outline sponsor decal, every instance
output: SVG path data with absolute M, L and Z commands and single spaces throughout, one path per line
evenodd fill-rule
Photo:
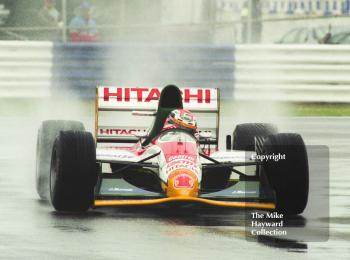
M 166 192 L 168 197 L 176 197 L 180 196 L 187 197 L 197 197 L 198 195 L 199 188 L 198 179 L 194 172 L 191 171 L 187 169 L 180 169 L 172 172 L 169 176 L 167 182 L 168 186 L 167 184 Z
M 111 88 L 107 87 L 103 87 L 103 100 L 107 102 L 111 101 L 124 102 L 143 102 L 147 103 L 155 100 L 155 101 L 159 100 L 160 95 L 160 91 L 158 88 L 146 87 L 132 87 L 128 88 L 116 87 Z M 196 102 L 199 103 L 207 103 L 207 104 L 211 103 L 211 89 L 203 89 L 185 88 L 182 92 L 184 103 Z
M 183 167 L 188 168 L 186 167 L 196 166 L 196 165 L 193 161 L 187 160 L 181 160 L 183 159 L 179 160 L 172 161 L 167 164 L 167 168 L 175 167 L 180 168 L 178 167 Z
M 130 152 L 124 151 L 118 150 L 120 151 L 114 151 L 110 149 L 97 149 L 96 152 L 96 156 L 100 158 L 103 157 L 108 157 L 118 159 L 130 159 L 136 157 Z
M 199 172 L 199 168 L 197 165 L 190 161 L 185 161 L 185 160 L 181 162 L 177 162 L 179 161 L 168 163 L 166 166 L 165 174 L 169 174 L 175 170 L 182 169 L 187 169 L 197 174 L 198 176 Z
M 100 157 L 109 157 L 121 159 L 130 159 L 135 157 L 136 156 L 122 154 L 118 155 L 119 154 L 102 153 L 98 153 L 97 156 Z
M 235 190 L 231 193 L 234 194 L 255 194 L 258 192 L 254 191 L 250 191 L 240 190 Z
M 165 166 L 165 174 L 168 175 L 172 172 L 179 169 L 187 169 L 193 172 L 197 175 L 199 175 L 200 170 L 197 161 L 197 157 L 192 155 L 173 155 L 168 157 L 168 162 Z
M 134 190 L 131 188 L 123 188 L 113 187 L 109 187 L 111 188 L 104 189 L 104 191 L 113 192 L 121 191 L 122 192 L 131 192 Z
M 194 184 L 194 178 L 189 175 L 185 173 L 183 173 L 176 175 L 174 178 L 174 183 L 173 181 L 174 188 L 193 188 Z
M 173 161 L 178 159 L 182 159 L 187 160 L 194 162 L 196 161 L 196 157 L 195 156 L 187 155 L 173 155 L 168 157 L 168 161 Z
M 139 133 L 147 133 L 147 130 L 145 129 L 130 129 L 112 128 L 99 128 L 99 134 L 102 135 L 136 135 Z

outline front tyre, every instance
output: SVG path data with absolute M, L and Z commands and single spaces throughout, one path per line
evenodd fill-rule
M 302 137 L 298 134 L 283 133 L 270 136 L 264 141 L 263 152 L 266 155 L 285 155 L 284 159 L 275 160 L 271 159 L 266 160 L 263 166 L 263 172 L 265 173 L 270 184 L 275 191 L 277 211 L 287 215 L 294 215 L 302 213 L 307 205 L 309 186 L 309 175 L 307 151 L 304 143 Z
M 43 121 L 38 131 L 37 139 L 36 154 L 36 189 L 41 199 L 45 200 L 49 200 L 50 196 L 49 190 L 49 186 L 50 168 L 52 148 L 56 137 L 58 135 L 59 131 L 74 130 L 84 131 L 84 125 L 80 122 L 76 121 L 64 120 L 47 120 Z
M 94 139 L 91 133 L 79 131 L 61 131 L 55 141 L 52 152 L 50 175 L 50 186 L 51 202 L 54 208 L 58 211 L 64 211 L 83 212 L 88 210 L 94 202 L 94 188 L 97 182 L 96 157 L 96 151 Z

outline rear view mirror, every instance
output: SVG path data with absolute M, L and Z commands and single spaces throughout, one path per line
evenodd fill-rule
M 200 138 L 211 138 L 212 137 L 212 133 L 210 132 L 204 131 L 206 132 L 200 132 L 199 135 Z

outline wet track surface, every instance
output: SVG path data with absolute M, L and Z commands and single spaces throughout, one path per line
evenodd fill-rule
M 330 149 L 330 219 L 323 217 L 314 218 L 308 215 L 289 221 L 286 225 L 302 227 L 306 233 L 312 233 L 314 240 L 324 240 L 324 235 L 318 237 L 319 225 L 330 223 L 330 236 L 328 241 L 318 242 L 295 241 L 301 237 L 294 237 L 286 239 L 276 239 L 269 237 L 257 237 L 248 242 L 246 238 L 244 223 L 245 212 L 240 210 L 228 211 L 189 209 L 99 209 L 83 214 L 64 214 L 55 212 L 49 204 L 40 201 L 36 195 L 34 181 L 36 131 L 40 121 L 35 121 L 30 117 L 0 117 L 0 258 L 9 259 L 136 259 L 279 259 L 324 259 L 332 257 L 334 259 L 350 259 L 350 176 L 348 170 L 350 166 L 350 118 L 283 118 L 282 130 L 301 132 L 308 145 L 327 145 Z M 224 122 L 223 128 L 228 127 Z

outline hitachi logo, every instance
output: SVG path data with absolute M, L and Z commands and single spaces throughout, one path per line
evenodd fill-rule
M 108 128 L 99 128 L 99 135 L 134 135 L 140 132 L 147 132 L 147 130 L 139 129 L 126 129 Z
M 112 88 L 104 87 L 103 90 L 103 100 L 106 101 L 114 100 L 118 102 L 129 102 L 132 100 L 133 102 L 137 101 L 138 102 L 150 102 L 153 100 L 159 100 L 160 94 L 160 90 L 157 88 L 150 88 L 144 87 L 136 88 L 123 88 L 119 87 L 111 89 Z M 190 103 L 190 101 L 200 103 L 211 103 L 211 93 L 210 89 L 194 89 L 188 88 L 183 90 L 183 97 L 184 103 Z

